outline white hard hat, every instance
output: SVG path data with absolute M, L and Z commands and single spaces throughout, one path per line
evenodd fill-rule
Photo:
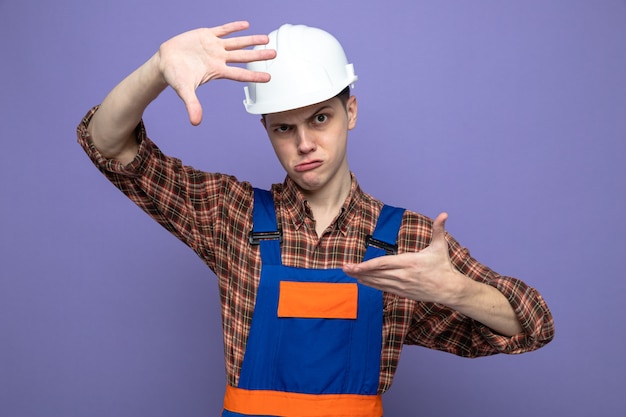
M 263 61 L 252 62 L 247 65 L 248 70 L 267 72 L 272 76 L 268 83 L 249 83 L 244 89 L 246 97 L 244 103 L 247 112 L 254 114 L 265 114 L 286 111 L 318 103 L 332 98 L 357 80 L 352 63 L 349 64 L 343 49 L 339 42 L 330 34 L 320 29 L 306 26 L 286 24 L 269 34 L 269 44 L 255 47 L 255 49 L 275 49 L 277 54 L 274 59 Z

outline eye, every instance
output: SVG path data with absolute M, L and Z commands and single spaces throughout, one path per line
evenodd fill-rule
M 314 123 L 318 124 L 322 124 L 328 121 L 329 118 L 327 114 L 319 114 L 314 116 Z
M 288 125 L 279 125 L 279 126 L 275 128 L 275 132 L 280 133 L 285 133 L 289 131 L 290 130 L 290 126 Z

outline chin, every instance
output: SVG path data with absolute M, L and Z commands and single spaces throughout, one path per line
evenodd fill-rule
M 308 191 L 315 191 L 323 186 L 323 182 L 318 176 L 311 173 L 307 173 L 303 174 L 299 173 L 295 173 L 297 174 L 291 175 L 291 179 L 302 189 Z
M 295 182 L 299 187 L 301 189 L 305 192 L 309 192 L 308 193 L 317 191 L 322 188 L 322 184 L 317 183 L 313 183 L 300 180 L 296 180 Z

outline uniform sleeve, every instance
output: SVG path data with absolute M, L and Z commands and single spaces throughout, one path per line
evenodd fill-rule
M 82 120 L 77 129 L 78 141 L 96 167 L 119 189 L 144 211 L 165 228 L 191 248 L 214 270 L 216 260 L 215 256 L 216 246 L 223 243 L 221 231 L 229 228 L 228 219 L 235 218 L 241 220 L 247 218 L 246 208 L 250 207 L 252 192 L 249 184 L 238 182 L 234 177 L 221 174 L 206 173 L 182 164 L 180 160 L 163 154 L 147 136 L 143 122 L 137 126 L 135 133 L 139 147 L 137 155 L 131 163 L 125 165 L 116 160 L 105 158 L 95 146 L 87 130 L 87 126 L 99 107 L 93 107 Z
M 472 257 L 468 249 L 463 247 L 451 236 L 447 235 L 451 261 L 457 270 L 474 280 L 495 287 L 505 296 L 513 308 L 524 332 L 511 337 L 500 335 L 481 323 L 445 306 L 431 303 L 417 303 L 405 343 L 421 345 L 430 348 L 445 351 L 467 357 L 485 356 L 499 353 L 518 354 L 538 349 L 551 341 L 554 336 L 554 324 L 552 315 L 545 301 L 539 292 L 518 279 L 498 274 Z M 431 221 L 422 219 L 416 222 L 417 228 L 413 228 L 418 237 L 413 243 L 424 248 L 430 241 Z

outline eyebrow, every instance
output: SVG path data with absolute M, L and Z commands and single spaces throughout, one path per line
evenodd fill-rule
M 332 110 L 332 106 L 328 104 L 326 104 L 316 109 L 310 115 L 305 118 L 305 120 L 310 120 L 324 110 L 331 108 Z M 276 127 L 286 125 L 291 125 L 290 123 L 278 122 L 274 123 L 270 123 L 269 127 Z

